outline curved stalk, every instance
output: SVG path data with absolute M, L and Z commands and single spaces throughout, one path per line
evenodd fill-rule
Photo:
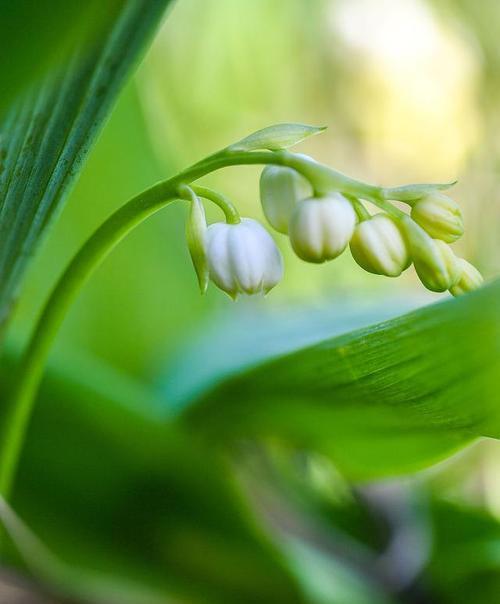
M 116 245 L 132 230 L 150 216 L 180 196 L 178 190 L 181 185 L 188 184 L 212 172 L 231 165 L 265 164 L 285 165 L 296 169 L 313 183 L 316 190 L 335 190 L 367 199 L 389 211 L 383 189 L 357 181 L 310 159 L 287 152 L 255 151 L 233 151 L 228 148 L 208 157 L 175 176 L 152 187 L 133 198 L 108 218 L 86 242 L 72 260 L 58 281 L 43 309 L 19 364 L 12 392 L 4 408 L 3 426 L 0 435 L 0 495 L 8 500 L 34 402 L 51 344 L 70 305 L 81 287 Z M 198 188 L 199 194 L 217 202 L 207 189 Z M 231 214 L 230 208 L 226 204 L 226 210 Z
M 282 163 L 277 154 L 270 152 L 221 154 L 210 158 L 207 162 L 197 164 L 168 180 L 161 182 L 136 196 L 113 214 L 98 228 L 77 253 L 58 281 L 43 309 L 19 364 L 13 388 L 4 408 L 2 431 L 0 435 L 0 494 L 8 500 L 37 391 L 52 341 L 71 303 L 80 289 L 93 272 L 119 242 L 140 223 L 178 197 L 177 190 L 180 185 L 197 179 L 215 170 L 232 165 L 247 164 Z
M 219 207 L 224 212 L 227 224 L 238 224 L 241 220 L 239 213 L 230 200 L 216 191 L 206 187 L 197 185 L 191 185 L 191 188 L 197 196 L 209 200 Z
M 371 218 L 371 215 L 367 209 L 361 201 L 355 197 L 350 195 L 346 195 L 346 196 L 352 204 L 357 216 L 359 222 L 362 222 Z

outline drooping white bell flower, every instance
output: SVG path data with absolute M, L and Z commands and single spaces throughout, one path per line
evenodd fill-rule
M 273 239 L 264 227 L 258 221 L 248 218 L 243 218 L 239 224 L 215 223 L 209 226 L 207 232 L 207 255 L 210 278 L 219 288 L 227 293 L 235 300 L 239 294 L 245 293 L 250 295 L 269 292 L 281 279 L 283 275 L 283 261 L 282 256 Z
M 393 277 L 399 276 L 410 264 L 410 256 L 402 233 L 396 221 L 386 214 L 381 213 L 359 223 L 356 227 L 350 243 L 351 252 L 356 262 L 368 272 Z
M 304 177 L 300 175 L 297 171 L 291 168 L 282 166 L 268 165 L 264 169 L 261 175 L 260 182 L 260 195 L 262 207 L 266 218 L 270 225 L 277 231 L 284 234 L 288 233 L 290 219 L 298 201 L 302 200 L 310 196 L 312 191 L 311 186 Z
M 295 252 L 301 259 L 314 263 L 321 263 L 335 258 L 343 252 L 352 237 L 356 222 L 356 215 L 352 205 L 341 193 L 331 193 L 327 196 L 310 198 L 299 202 L 292 215 L 289 230 L 290 241 Z

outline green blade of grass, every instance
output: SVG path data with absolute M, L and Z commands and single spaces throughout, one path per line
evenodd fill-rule
M 29 258 L 33 254 L 51 222 L 61 208 L 69 187 L 77 174 L 88 151 L 123 84 L 151 37 L 170 0 L 125 0 L 117 6 L 114 16 L 89 44 L 74 52 L 64 64 L 47 76 L 24 97 L 11 107 L 0 127 L 0 269 L 0 330 L 5 326 L 10 316 Z

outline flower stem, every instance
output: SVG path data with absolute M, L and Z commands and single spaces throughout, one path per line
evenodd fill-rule
M 360 200 L 350 195 L 346 195 L 347 199 L 351 202 L 356 213 L 357 217 L 360 222 L 371 219 L 371 215 L 369 212 Z
M 52 342 L 67 311 L 79 290 L 94 271 L 121 240 L 140 223 L 178 197 L 177 188 L 184 183 L 189 183 L 215 170 L 231 165 L 281 163 L 276 154 L 271 152 L 235 152 L 216 155 L 191 167 L 170 179 L 157 184 L 133 198 L 108 218 L 84 244 L 74 257 L 58 281 L 44 307 L 18 366 L 12 390 L 5 404 L 0 435 L 0 494 L 8 501 L 10 494 L 32 409 L 45 364 Z
M 227 224 L 238 224 L 241 220 L 239 213 L 230 200 L 216 191 L 203 186 L 195 185 L 191 185 L 191 188 L 196 195 L 212 202 L 223 210 Z
M 4 406 L 3 424 L 0 433 L 0 494 L 8 501 L 37 392 L 51 344 L 68 309 L 79 290 L 94 271 L 118 243 L 132 230 L 150 216 L 179 197 L 179 186 L 188 184 L 216 170 L 233 165 L 270 164 L 289 166 L 300 172 L 313 183 L 316 189 L 328 191 L 332 189 L 372 201 L 381 207 L 387 206 L 382 189 L 350 178 L 310 159 L 289 152 L 253 151 L 235 151 L 228 148 L 214 154 L 167 180 L 157 184 L 133 198 L 108 218 L 86 242 L 74 257 L 58 281 L 43 309 L 18 366 L 13 388 Z M 199 188 L 197 192 L 222 206 L 228 217 L 235 220 L 237 215 L 227 203 L 219 203 L 222 198 L 213 196 L 210 190 Z M 400 211 L 388 204 L 394 213 Z

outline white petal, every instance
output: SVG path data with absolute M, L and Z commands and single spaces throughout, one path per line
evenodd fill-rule
M 251 227 L 244 220 L 239 224 L 234 226 L 229 237 L 229 254 L 232 272 L 240 290 L 245 293 L 252 294 L 261 291 L 264 269 L 261 252 L 259 245 L 258 238 Z
M 261 201 L 264 213 L 270 225 L 278 231 L 285 234 L 288 233 L 289 222 L 294 209 L 298 201 L 299 201 L 311 195 L 311 186 L 299 173 L 288 167 L 268 165 L 263 170 L 260 181 L 260 193 Z
M 251 223 L 258 247 L 262 263 L 263 272 L 261 284 L 261 287 L 266 293 L 280 281 L 283 275 L 283 261 L 281 253 L 273 239 L 266 229 L 259 223 L 250 219 L 246 219 L 247 223 Z
M 211 279 L 219 288 L 233 296 L 237 293 L 237 289 L 231 268 L 228 252 L 228 242 L 229 228 L 233 225 L 228 225 L 224 223 L 216 223 L 209 226 L 207 230 L 207 255 Z
M 271 236 L 261 224 L 254 220 L 244 218 L 239 224 L 233 225 L 218 223 L 210 226 L 207 233 L 207 252 L 211 279 L 219 287 L 234 297 L 239 293 L 253 294 L 269 291 L 280 279 L 283 271 L 281 255 Z

